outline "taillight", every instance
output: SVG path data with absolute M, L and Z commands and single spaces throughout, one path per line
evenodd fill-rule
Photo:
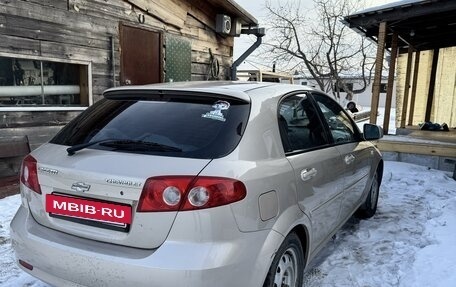
M 35 158 L 30 155 L 27 155 L 22 162 L 20 179 L 23 184 L 34 191 L 35 192 L 39 194 L 41 194 L 41 190 L 38 179 L 37 170 L 37 162 Z
M 149 178 L 146 182 L 140 198 L 137 210 L 139 212 L 182 211 L 210 208 L 229 204 L 243 199 L 246 195 L 246 189 L 244 184 L 238 180 L 219 177 L 212 177 L 200 176 L 195 178 L 194 176 L 164 176 Z
M 168 177 L 153 177 L 148 179 L 145 184 L 138 205 L 137 211 L 141 212 L 162 211 L 175 211 L 179 210 L 180 204 L 184 193 L 194 177 L 180 176 L 170 176 Z

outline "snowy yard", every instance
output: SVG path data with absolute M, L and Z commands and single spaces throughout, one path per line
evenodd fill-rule
M 456 207 L 456 183 L 448 172 L 436 171 L 420 166 L 395 162 L 386 162 L 377 213 L 372 219 L 363 221 L 352 219 L 338 232 L 306 275 L 304 286 L 370 287 L 401 286 L 432 286 L 451 287 L 456 286 Z M 16 195 L 0 200 L 0 286 L 48 286 L 23 272 L 16 266 L 9 239 L 9 224 L 20 202 L 20 196 Z

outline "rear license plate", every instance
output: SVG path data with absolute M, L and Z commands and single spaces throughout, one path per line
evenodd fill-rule
M 126 225 L 127 224 L 131 224 L 131 206 L 120 204 L 86 199 L 52 194 L 46 194 L 46 211 L 51 215 L 59 215 L 74 218 L 78 218 L 102 222 L 109 223 Z

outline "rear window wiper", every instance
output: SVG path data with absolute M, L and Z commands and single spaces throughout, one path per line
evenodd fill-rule
M 120 140 L 116 141 L 109 141 L 100 143 L 100 145 L 115 148 L 120 150 L 141 151 L 153 151 L 174 152 L 182 152 L 182 149 L 175 147 L 167 145 L 154 142 L 145 141 L 139 140 Z
M 68 156 L 71 156 L 75 154 L 76 152 L 91 146 L 99 144 L 104 142 L 115 141 L 119 141 L 115 139 L 105 139 L 103 140 L 102 140 L 90 142 L 74 145 L 68 148 L 67 149 Z
M 107 139 L 103 140 L 95 141 L 76 145 L 68 148 L 67 149 L 68 156 L 72 156 L 78 151 L 94 145 L 100 145 L 124 150 L 157 151 L 182 152 L 182 149 L 175 147 L 157 143 L 138 140 L 111 139 Z

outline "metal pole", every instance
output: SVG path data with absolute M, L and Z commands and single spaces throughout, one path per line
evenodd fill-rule
M 261 45 L 262 41 L 262 36 L 257 36 L 257 39 L 255 43 L 245 52 L 234 62 L 231 68 L 231 80 L 236 80 L 237 76 L 236 77 L 237 72 L 237 68 L 249 55 Z
M 232 64 L 231 71 L 231 80 L 236 80 L 237 76 L 237 67 L 255 50 L 260 46 L 262 42 L 262 38 L 265 34 L 265 29 L 263 28 L 256 28 L 254 29 L 250 29 L 244 30 L 240 33 L 245 34 L 254 34 L 258 37 L 257 38 L 256 42 L 246 51 Z

